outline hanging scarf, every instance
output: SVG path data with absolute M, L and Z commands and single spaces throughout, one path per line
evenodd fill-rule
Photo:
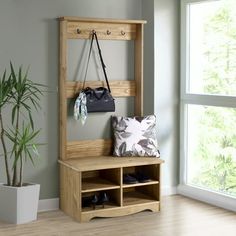
M 79 94 L 79 95 L 76 100 L 74 106 L 74 116 L 75 120 L 81 120 L 82 125 L 84 125 L 86 121 L 88 115 L 87 111 L 86 102 L 86 95 L 82 90 Z

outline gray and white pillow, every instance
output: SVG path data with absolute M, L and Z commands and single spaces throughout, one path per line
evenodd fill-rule
M 160 157 L 156 133 L 156 119 L 155 115 L 150 115 L 143 117 L 126 117 L 112 116 L 112 126 L 114 133 L 114 147 L 113 156 L 145 156 Z

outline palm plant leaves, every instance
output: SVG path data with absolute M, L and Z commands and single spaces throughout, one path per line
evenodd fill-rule
M 12 150 L 11 156 L 14 155 L 13 169 L 14 171 L 16 167 L 19 160 L 20 161 L 20 165 L 19 182 L 16 186 L 22 186 L 23 182 L 23 158 L 26 162 L 29 159 L 32 163 L 34 166 L 34 161 L 33 157 L 38 155 L 37 145 L 38 144 L 34 143 L 34 138 L 39 134 L 40 130 L 36 131 L 32 130 L 31 126 L 29 123 L 26 127 L 23 122 L 23 125 L 21 131 L 18 130 L 16 131 L 12 129 L 11 128 L 9 132 L 6 132 L 6 136 L 14 143 Z
M 28 78 L 28 69 L 24 72 L 21 65 L 17 71 L 14 68 L 12 63 L 10 61 L 10 75 L 8 76 L 5 70 L 1 79 L 0 77 L 0 106 L 1 136 L 1 142 L 5 148 L 4 136 L 7 137 L 12 144 L 12 147 L 10 152 L 4 149 L 4 153 L 6 165 L 7 170 L 7 161 L 9 156 L 14 157 L 13 164 L 13 176 L 12 180 L 8 181 L 8 185 L 17 186 L 22 186 L 23 172 L 23 160 L 30 160 L 34 165 L 34 157 L 39 155 L 38 150 L 38 144 L 34 142 L 34 140 L 41 130 L 34 130 L 33 110 L 37 111 L 41 108 L 40 103 L 40 99 L 43 94 L 42 87 L 46 87 L 46 86 L 36 83 L 29 79 Z M 12 128 L 3 128 L 3 118 L 1 114 L 4 105 L 10 105 L 11 109 L 11 118 Z M 18 161 L 20 165 L 19 182 L 17 182 L 17 169 Z
M 6 71 L 7 70 L 5 70 L 2 77 L 0 79 L 0 138 L 3 150 L 3 154 L 4 158 L 5 166 L 7 180 L 7 184 L 10 185 L 11 180 L 9 168 L 8 159 L 8 154 L 5 141 L 5 131 L 3 118 L 2 113 L 3 108 L 10 100 L 10 95 L 9 95 L 12 89 L 12 78 L 11 73 L 7 78 Z
M 18 74 L 16 74 L 15 70 L 11 62 L 10 64 L 11 72 L 13 83 L 13 89 L 11 93 L 12 101 L 13 105 L 12 112 L 12 124 L 15 124 L 14 123 L 17 118 L 17 109 L 21 108 L 23 110 L 28 114 L 28 117 L 30 121 L 31 126 L 34 130 L 34 123 L 32 117 L 32 107 L 37 111 L 41 108 L 40 105 L 40 98 L 43 94 L 43 93 L 40 88 L 45 86 L 32 81 L 28 79 L 28 71 L 27 69 L 25 73 L 22 72 L 22 66 L 19 67 Z
M 5 105 L 8 100 L 9 102 L 10 97 L 9 94 L 12 89 L 13 86 L 12 85 L 11 75 L 10 74 L 6 80 L 7 75 L 6 74 L 6 69 L 3 74 L 2 78 L 0 78 L 0 109 Z
M 35 131 L 31 129 L 31 125 L 29 123 L 26 127 L 23 123 L 22 129 L 20 132 L 18 129 L 16 138 L 16 131 L 12 129 L 6 132 L 6 136 L 8 137 L 10 141 L 14 142 L 14 144 L 12 150 L 12 156 L 16 150 L 17 152 L 17 156 L 15 156 L 15 160 L 13 166 L 14 167 L 22 154 L 24 154 L 24 157 L 26 161 L 28 157 L 34 165 L 34 162 L 32 156 L 32 152 L 36 155 L 38 156 L 37 144 L 34 141 L 35 137 L 39 134 L 40 130 Z

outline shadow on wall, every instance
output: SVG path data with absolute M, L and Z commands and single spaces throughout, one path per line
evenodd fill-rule
M 58 80 L 59 72 L 58 74 L 59 56 L 59 24 L 57 19 L 45 19 L 47 27 L 48 33 L 47 56 L 45 64 L 47 69 L 47 84 L 49 92 L 47 95 L 47 119 L 46 117 L 47 125 L 47 137 L 48 141 L 47 146 L 47 166 L 45 167 L 49 173 L 40 173 L 40 178 L 44 178 L 43 176 L 50 177 L 50 181 L 46 179 L 41 181 L 47 185 L 45 188 L 51 188 L 51 194 L 58 198 L 59 192 L 59 180 L 58 178 L 59 174 L 57 161 L 58 159 L 58 154 L 59 132 L 58 128 L 59 124 L 58 99 Z M 48 189 L 44 191 L 44 185 L 41 187 L 41 193 L 48 192 Z M 46 183 L 51 183 L 47 184 Z

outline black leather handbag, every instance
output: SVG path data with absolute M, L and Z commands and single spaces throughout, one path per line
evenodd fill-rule
M 112 97 L 110 88 L 105 68 L 105 65 L 102 56 L 101 51 L 97 37 L 96 32 L 93 32 L 91 41 L 89 54 L 87 64 L 84 81 L 83 83 L 83 87 L 82 91 L 86 94 L 86 103 L 87 111 L 88 113 L 95 112 L 114 112 L 115 110 L 115 105 L 114 98 Z M 106 80 L 107 88 L 103 87 L 100 87 L 93 89 L 89 87 L 84 88 L 87 74 L 88 67 L 92 49 L 92 47 L 94 39 L 95 39 L 97 46 L 101 63 L 103 69 L 105 80 Z

